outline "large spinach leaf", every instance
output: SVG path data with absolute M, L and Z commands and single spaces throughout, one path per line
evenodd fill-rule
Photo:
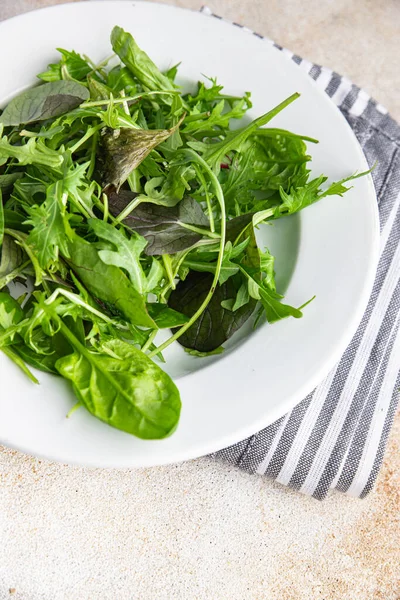
M 58 360 L 56 366 L 61 375 L 71 381 L 77 398 L 94 416 L 114 427 L 143 439 L 160 439 L 169 436 L 175 429 L 179 420 L 181 403 L 178 390 L 170 377 L 141 351 L 122 341 L 115 339 L 103 344 L 103 352 L 90 351 L 75 339 L 66 327 L 62 326 L 61 331 L 75 348 L 75 353 Z

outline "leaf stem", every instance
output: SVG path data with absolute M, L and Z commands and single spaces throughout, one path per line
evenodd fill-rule
M 163 262 L 165 270 L 167 274 L 169 282 L 171 289 L 175 289 L 174 275 L 171 264 L 170 256 L 167 254 L 163 254 L 162 257 Z
M 104 208 L 103 219 L 106 223 L 108 221 L 109 213 L 109 207 L 108 198 L 107 194 L 103 193 L 102 196 L 103 204 Z
M 208 213 L 208 215 L 210 223 L 210 228 L 211 232 L 215 232 L 215 225 L 213 213 L 213 209 L 212 207 L 207 185 L 204 177 L 197 165 L 194 165 L 195 169 L 196 172 L 201 184 L 202 184 L 205 194 Z
M 116 217 L 115 218 L 115 223 L 119 223 L 125 219 L 143 200 L 143 196 L 138 196 L 130 202 L 120 214 Z
M 142 352 L 146 352 L 152 344 L 152 343 L 158 332 L 157 328 L 156 330 L 155 328 L 150 334 L 146 342 L 145 343 L 141 348 Z
M 160 91 L 152 91 L 139 93 L 135 95 L 118 98 L 108 99 L 104 99 L 96 101 L 91 101 L 82 103 L 79 108 L 87 108 L 107 105 L 112 104 L 122 104 L 144 98 L 148 96 L 157 95 L 174 95 L 179 94 L 179 90 L 175 91 L 174 90 L 168 91 Z
M 79 148 L 99 130 L 102 126 L 103 125 L 96 125 L 98 126 L 89 127 L 87 131 L 83 137 L 73 146 L 70 149 L 71 154 L 75 153 Z
M 189 230 L 202 235 L 209 237 L 213 239 L 220 239 L 221 235 L 218 233 L 189 224 L 179 221 L 179 224 L 183 227 Z
M 209 176 L 214 187 L 216 196 L 220 206 L 221 214 L 221 224 L 220 243 L 216 269 L 211 287 L 206 297 L 199 308 L 186 324 L 185 324 L 173 335 L 162 344 L 147 355 L 151 358 L 161 352 L 185 333 L 201 315 L 208 305 L 212 298 L 217 285 L 221 269 L 225 244 L 226 234 L 226 217 L 224 196 L 218 179 L 208 165 L 195 151 L 190 149 L 185 151 L 186 155 L 199 163 L 205 170 Z
M 0 349 L 27 375 L 30 380 L 36 384 L 39 384 L 39 382 L 18 354 L 17 354 L 7 346 L 4 346 Z

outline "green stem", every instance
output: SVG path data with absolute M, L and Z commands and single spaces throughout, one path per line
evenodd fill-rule
M 97 72 L 102 76 L 103 76 L 102 69 L 117 55 L 114 53 L 96 65 L 90 58 L 85 55 L 83 56 L 87 63 L 92 67 L 92 71 L 88 73 L 87 77 L 88 76 L 90 76 L 94 73 Z
M 209 117 L 210 115 L 210 111 L 206 111 L 201 113 L 189 115 L 185 120 L 185 123 L 195 122 L 195 121 L 204 119 L 205 117 Z M 184 130 L 183 133 L 185 133 Z
M 85 302 L 77 295 L 62 288 L 57 288 L 50 297 L 45 300 L 45 305 L 49 306 L 56 300 L 59 295 L 63 296 L 75 304 L 80 306 L 106 322 L 110 324 L 116 325 L 115 321 L 106 315 L 96 309 Z
M 159 352 L 161 352 L 185 333 L 195 322 L 205 310 L 212 298 L 217 285 L 222 265 L 226 236 L 226 218 L 224 196 L 218 179 L 204 160 L 193 150 L 185 150 L 186 154 L 191 157 L 200 164 L 208 174 L 215 189 L 215 194 L 220 206 L 221 214 L 221 224 L 220 243 L 216 269 L 211 287 L 206 297 L 199 308 L 186 324 L 185 324 L 173 335 L 157 348 L 148 354 L 150 359 Z
M 150 347 L 152 344 L 152 343 L 158 332 L 157 328 L 150 333 L 150 334 L 147 340 L 141 349 L 143 351 L 141 352 L 146 352 Z
M 183 227 L 189 230 L 197 233 L 217 240 L 221 237 L 218 233 L 192 225 L 179 221 L 179 224 Z
M 216 267 L 217 269 L 216 263 L 206 263 L 194 261 L 186 261 L 185 259 L 184 263 L 184 267 L 185 266 L 196 271 L 202 272 L 206 272 L 215 273 Z
M 87 174 L 87 179 L 90 181 L 94 172 L 95 167 L 96 163 L 96 157 L 98 140 L 99 136 L 98 131 L 96 131 L 94 135 L 93 134 L 91 149 L 90 159 L 90 163 Z
M 298 139 L 312 143 L 318 144 L 319 142 L 317 139 L 305 136 L 299 134 L 295 134 L 287 130 L 276 128 L 265 128 L 259 129 L 256 133 L 257 137 L 259 135 L 269 137 L 275 137 L 280 134 L 281 135 L 288 135 L 292 138 Z
M 167 254 L 163 254 L 162 257 L 163 262 L 165 270 L 166 271 L 171 289 L 175 289 L 174 274 L 172 269 L 170 256 Z
M 195 170 L 199 179 L 201 184 L 202 184 L 205 194 L 209 220 L 210 222 L 210 228 L 211 232 L 215 233 L 215 224 L 214 220 L 213 211 L 207 185 L 204 177 L 199 168 L 195 164 Z
M 140 93 L 136 94 L 136 95 L 119 98 L 108 99 L 104 99 L 96 101 L 85 102 L 81 104 L 79 108 L 87 108 L 107 105 L 112 104 L 122 104 L 140 99 L 148 96 L 157 95 L 172 95 L 179 94 L 179 91 L 172 91 L 152 91 Z
M 143 197 L 139 196 L 138 197 L 131 201 L 119 215 L 115 218 L 115 223 L 119 223 L 125 219 L 142 201 Z
M 272 216 L 274 215 L 275 209 L 270 208 L 255 214 L 253 218 L 253 226 L 255 227 Z
M 33 383 L 39 384 L 39 381 L 37 379 L 26 365 L 24 361 L 20 357 L 20 356 L 13 351 L 7 346 L 3 346 L 1 349 L 3 353 L 9 357 L 29 378 Z
M 103 219 L 106 223 L 108 221 L 109 213 L 109 209 L 108 198 L 107 194 L 103 193 L 102 197 L 104 208 L 103 217 Z
M 70 149 L 70 150 L 72 154 L 76 152 L 82 145 L 96 133 L 98 132 L 98 130 L 103 126 L 101 125 L 97 125 L 99 126 L 89 127 L 88 129 L 84 136 L 73 146 Z

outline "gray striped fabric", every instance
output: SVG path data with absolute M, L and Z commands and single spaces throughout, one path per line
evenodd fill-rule
M 362 147 L 370 166 L 377 163 L 373 175 L 379 206 L 381 233 L 380 258 L 376 278 L 368 307 L 353 339 L 339 363 L 319 386 L 291 412 L 260 432 L 241 442 L 214 454 L 215 458 L 230 462 L 251 473 L 266 474 L 282 484 L 322 500 L 331 488 L 362 498 L 372 489 L 379 470 L 398 401 L 400 384 L 400 127 L 387 113 L 385 109 L 347 79 L 328 69 L 311 63 L 274 44 L 280 50 L 288 55 L 321 86 L 347 119 Z M 201 11 L 220 19 L 206 8 Z M 263 38 L 266 43 L 273 44 L 270 40 Z M 249 34 L 261 36 L 247 30 Z

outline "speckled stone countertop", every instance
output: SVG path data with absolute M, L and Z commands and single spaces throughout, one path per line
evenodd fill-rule
M 204 459 L 178 465 L 149 469 L 117 471 L 92 470 L 46 462 L 4 448 L 0 450 L 0 600 L 223 600 L 400 600 L 400 419 L 398 415 L 375 492 L 362 501 L 334 493 L 321 503 L 290 491 L 263 478 L 242 473 L 236 469 Z M 244 24 L 309 59 L 332 68 L 353 80 L 388 108 L 395 118 L 400 119 L 399 73 L 398 68 L 400 5 L 397 0 L 378 3 L 371 0 L 211 0 L 207 3 L 217 14 Z M 37 7 L 60 3 L 55 0 L 0 0 L 0 20 Z M 203 0 L 177 0 L 174 4 L 199 9 Z

